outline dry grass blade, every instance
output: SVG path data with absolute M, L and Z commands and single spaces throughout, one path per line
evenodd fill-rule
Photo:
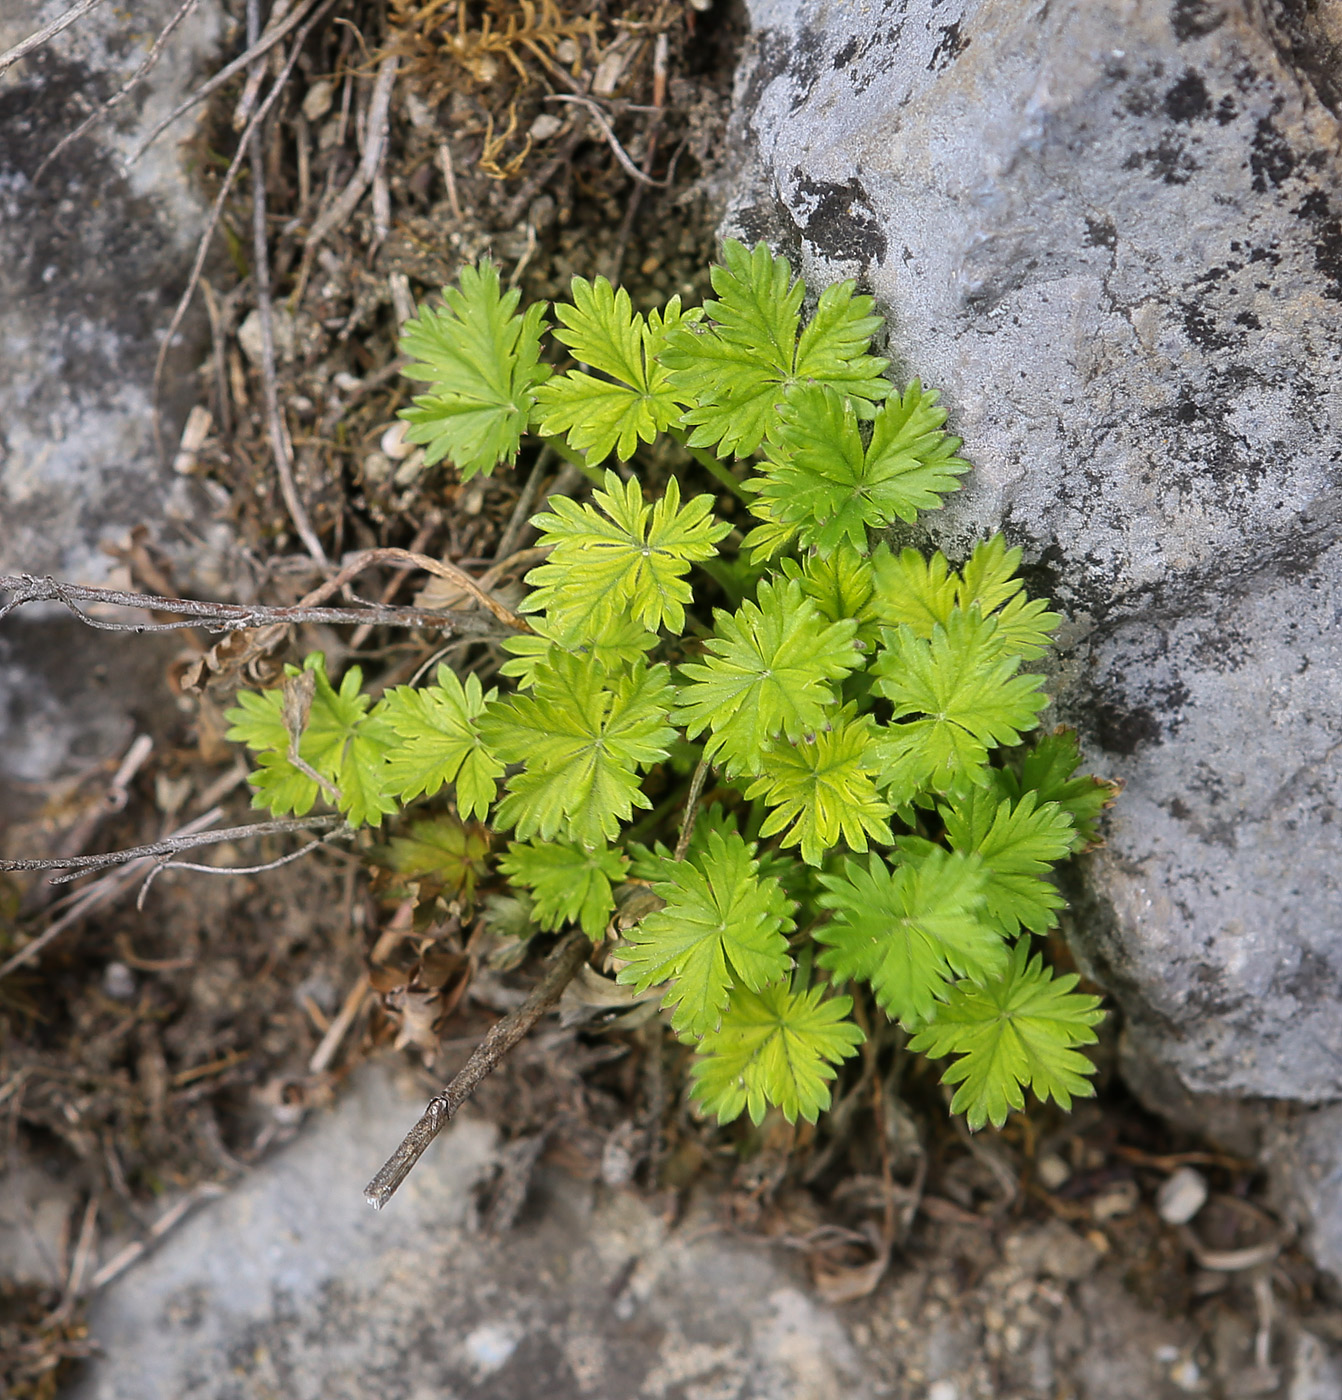
M 297 26 L 311 11 L 317 0 L 307 0 L 272 31 L 268 30 L 261 35 L 256 44 L 223 68 L 156 124 L 126 160 L 126 168 L 132 167 L 163 131 L 264 54 Z M 305 25 L 296 47 L 301 47 L 302 39 L 311 28 L 311 23 Z M 329 1 L 320 7 L 323 14 L 329 7 Z M 245 150 L 246 142 L 242 141 L 240 148 Z
M 105 117 L 132 92 L 155 65 L 173 32 L 198 4 L 200 0 L 185 0 L 160 32 L 142 63 L 117 91 L 101 104 L 72 131 L 66 134 L 43 159 L 32 176 L 34 186 L 38 183 L 47 169 L 65 150 Z
M 101 4 L 103 0 L 82 0 L 50 23 L 0 55 L 0 73 L 38 49 Z
M 244 156 L 248 153 L 252 136 L 262 123 L 283 90 L 308 35 L 316 24 L 334 4 L 336 0 L 324 0 L 299 31 L 284 65 L 266 97 L 251 118 L 226 172 L 202 233 L 187 285 L 171 319 L 157 358 L 153 378 L 153 397 L 155 405 L 155 436 L 160 438 L 157 405 L 163 370 L 174 339 L 193 297 L 201 275 L 211 242 Z M 306 5 L 289 18 L 293 22 L 311 9 Z M 275 41 L 289 29 L 289 21 L 274 34 Z
M 555 949 L 548 972 L 524 1002 L 493 1025 L 458 1075 L 429 1102 L 422 1116 L 365 1190 L 365 1199 L 376 1209 L 383 1209 L 426 1150 L 478 1086 L 561 995 L 591 952 L 591 942 L 582 932 L 574 931 Z

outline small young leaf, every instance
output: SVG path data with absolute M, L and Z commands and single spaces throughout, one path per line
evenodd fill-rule
M 522 317 L 516 314 L 520 291 L 501 292 L 497 267 L 485 259 L 475 267 L 463 266 L 458 287 L 443 289 L 444 308 L 436 311 L 424 305 L 402 331 L 401 352 L 415 361 L 403 370 L 408 377 L 428 382 L 432 387 L 400 415 L 410 423 L 407 440 L 425 445 L 427 463 L 449 458 L 465 481 L 477 473 L 490 474 L 499 462 L 513 462 L 533 407 L 534 389 L 548 377 L 551 369 L 539 360 L 540 337 L 544 326 L 544 303 L 533 304 Z
M 876 854 L 869 856 L 866 867 L 851 859 L 844 861 L 844 875 L 820 875 L 827 892 L 819 898 L 820 905 L 835 912 L 835 920 L 815 931 L 817 940 L 830 946 L 818 962 L 841 976 L 869 981 L 882 1007 L 908 1029 L 927 1022 L 954 975 L 988 976 L 1005 966 L 1006 950 L 999 934 L 985 918 L 984 877 L 978 857 L 949 853 L 928 843 L 924 849 L 909 850 L 893 872 Z
M 1019 547 L 1008 549 L 1001 534 L 979 544 L 961 571 L 961 581 L 957 596 L 960 606 L 966 610 L 976 604 L 983 616 L 994 616 L 1003 648 L 1028 660 L 1047 653 L 1053 632 L 1062 620 L 1060 615 L 1049 611 L 1045 599 L 1030 600 L 1024 592 L 1024 583 L 1015 575 L 1023 553 Z
M 810 1123 L 830 1104 L 829 1082 L 835 1077 L 835 1066 L 853 1055 L 864 1038 L 860 1029 L 848 1018 L 852 999 L 836 995 L 822 1001 L 823 987 L 795 993 L 783 979 L 757 992 L 734 987 L 720 1027 L 703 1038 L 691 1068 L 692 1096 L 706 1113 L 715 1114 L 721 1124 L 734 1120 L 745 1108 L 758 1125 L 770 1104 L 779 1108 L 789 1123 L 800 1117 Z
M 602 846 L 588 851 L 569 843 L 532 842 L 528 844 L 510 843 L 509 854 L 500 861 L 499 868 L 513 883 L 533 890 L 533 916 L 542 929 L 554 931 L 569 922 L 577 922 L 590 939 L 600 939 L 616 905 L 611 884 L 623 880 L 629 862 L 623 854 Z
M 1026 752 L 1019 766 L 1019 775 L 1010 768 L 1001 770 L 998 777 L 1006 794 L 1017 799 L 1025 792 L 1034 792 L 1040 803 L 1056 802 L 1071 816 L 1075 828 L 1072 847 L 1074 851 L 1086 850 L 1099 843 L 1097 823 L 1099 815 L 1117 796 L 1120 785 L 1088 775 L 1073 776 L 1082 761 L 1074 730 L 1060 728 L 1054 732 L 1040 738 L 1034 747 Z
M 716 635 L 707 640 L 704 662 L 686 664 L 680 669 L 690 682 L 679 695 L 687 733 L 692 739 L 710 727 L 713 734 L 705 749 L 710 757 L 721 754 L 730 772 L 760 772 L 763 747 L 779 732 L 794 741 L 822 727 L 837 699 L 831 686 L 862 662 L 852 643 L 856 625 L 850 618 L 827 624 L 796 581 L 763 582 L 758 587 L 758 603 L 746 602 L 734 615 L 715 609 Z
M 908 624 L 885 634 L 887 645 L 874 663 L 875 688 L 892 702 L 892 717 L 926 716 L 887 727 L 878 748 L 883 780 L 897 806 L 909 800 L 924 784 L 946 792 L 958 777 L 985 786 L 988 746 L 1019 743 L 1021 732 L 1033 728 L 1048 699 L 1040 689 L 1041 675 L 1016 675 L 1020 656 L 1004 654 L 994 621 L 955 608 L 944 626 L 937 623 L 929 640 L 922 640 Z
M 548 841 L 557 837 L 591 849 L 615 839 L 634 807 L 652 806 L 639 787 L 638 771 L 666 758 L 675 730 L 666 722 L 672 696 L 668 667 L 639 664 L 610 678 L 589 660 L 556 650 L 545 664 L 537 667 L 532 691 L 488 704 L 477 725 L 484 744 L 505 764 L 523 763 L 523 770 L 508 780 L 507 793 L 494 818 L 500 828 L 514 827 L 522 841 L 537 835 Z
M 1054 1099 L 1064 1111 L 1070 1109 L 1073 1097 L 1089 1097 L 1094 1091 L 1088 1077 L 1096 1068 L 1076 1047 L 1097 1041 L 1093 1027 L 1104 1017 L 1097 997 L 1072 991 L 1078 979 L 1074 973 L 1055 978 L 1039 957 L 1029 958 L 1028 939 L 1017 943 L 1001 975 L 982 984 L 962 980 L 951 988 L 944 1004 L 937 1007 L 935 1017 L 911 1039 L 910 1049 L 937 1058 L 953 1054 L 959 1057 L 943 1076 L 943 1082 L 959 1085 L 951 1104 L 952 1112 L 964 1112 L 971 1131 L 989 1122 L 1000 1128 L 1010 1111 L 1024 1108 L 1023 1087 L 1028 1085 L 1041 1100 Z
M 311 701 L 298 747 L 299 758 L 339 792 L 338 808 L 353 825 L 380 825 L 382 816 L 398 809 L 386 788 L 384 755 L 394 736 L 378 712 L 368 713 L 369 698 L 361 693 L 362 674 L 358 666 L 348 669 L 337 692 L 327 678 L 323 653 L 313 651 L 305 659 L 303 669 L 314 677 Z M 290 734 L 284 716 L 284 692 L 279 687 L 262 692 L 239 691 L 238 706 L 224 715 L 232 724 L 225 737 L 246 744 L 258 754 L 258 769 L 252 774 L 253 806 L 269 809 L 275 815 L 308 813 L 321 790 L 319 784 L 289 761 Z M 287 666 L 286 676 L 300 677 L 299 667 Z
M 711 329 L 684 325 L 669 335 L 660 360 L 671 370 L 670 383 L 683 400 L 692 404 L 684 419 L 693 429 L 689 444 L 739 456 L 751 456 L 775 425 L 789 386 L 809 380 L 832 385 L 857 403 L 859 413 L 870 414 L 871 405 L 884 399 L 892 387 L 881 375 L 889 362 L 870 355 L 870 339 L 882 322 L 871 314 L 872 299 L 855 295 L 852 281 L 833 284 L 822 293 L 815 316 L 797 341 L 804 284 L 792 278 L 789 261 L 774 257 L 761 242 L 752 253 L 733 239 L 724 245 L 723 263 L 710 273 L 717 298 L 704 304 L 714 323 Z
M 785 973 L 789 965 L 785 930 L 791 930 L 790 904 L 775 879 L 761 878 L 752 848 L 736 833 L 710 833 L 704 854 L 696 861 L 666 862 L 666 879 L 654 885 L 654 892 L 666 902 L 664 909 L 648 915 L 626 935 L 631 945 L 617 980 L 640 991 L 674 978 L 662 1005 L 676 1008 L 671 1021 L 675 1032 L 700 1037 L 717 1025 L 734 982 L 756 991 Z
M 515 658 L 500 666 L 501 674 L 516 678 L 519 688 L 528 689 L 533 685 L 536 670 L 556 648 L 581 657 L 588 657 L 602 671 L 612 675 L 638 662 L 658 643 L 658 636 L 630 617 L 609 614 L 595 620 L 590 631 L 574 627 L 562 628 L 550 619 L 538 617 L 532 622 L 533 634 L 504 637 L 500 645 Z
M 629 295 L 622 287 L 617 293 L 603 276 L 591 283 L 578 276 L 572 281 L 573 305 L 557 304 L 555 310 L 562 327 L 554 335 L 570 348 L 578 361 L 609 377 L 602 380 L 578 369 L 549 381 L 536 391 L 540 432 L 547 435 L 565 433 L 571 447 L 586 454 L 589 465 L 597 465 L 614 451 L 619 460 L 628 460 L 641 442 L 650 442 L 680 420 L 683 404 L 668 382 L 669 373 L 655 358 L 669 335 L 683 323 L 697 320 L 701 312 L 682 313 L 679 298 L 674 296 L 661 313 L 653 311 L 648 318 L 632 312 Z
M 920 511 L 940 507 L 942 495 L 960 488 L 957 477 L 969 467 L 953 454 L 960 441 L 939 431 L 946 412 L 935 407 L 936 393 L 925 393 L 916 380 L 902 398 L 895 394 L 876 411 L 869 445 L 864 443 L 854 402 L 826 384 L 806 383 L 791 390 L 770 436 L 769 454 L 759 476 L 746 483 L 759 493 L 751 509 L 768 520 L 795 527 L 801 545 L 828 554 L 844 540 L 865 554 L 869 529 L 882 529 L 896 519 L 912 522 Z
M 653 506 L 646 505 L 637 481 L 622 482 L 614 472 L 606 471 L 606 489 L 593 495 L 601 511 L 562 497 L 550 498 L 556 512 L 535 517 L 531 523 L 544 532 L 538 545 L 553 549 L 548 561 L 526 576 L 535 590 L 524 605 L 527 612 L 546 611 L 548 624 L 559 631 L 596 630 L 607 618 L 626 616 L 653 632 L 664 623 L 675 633 L 685 628 L 684 606 L 693 596 L 683 577 L 695 561 L 712 557 L 730 527 L 711 518 L 712 496 L 698 495 L 681 510 L 677 480 L 672 477 L 662 498 Z
M 431 796 L 447 783 L 456 783 L 457 806 L 463 817 L 484 817 L 497 794 L 497 781 L 505 769 L 483 746 L 475 725 L 485 706 L 498 697 L 495 688 L 484 694 L 477 676 L 470 674 L 464 684 L 447 665 L 439 665 L 436 685 L 417 689 L 407 686 L 396 687 L 383 698 L 383 717 L 398 739 L 387 749 L 386 787 L 404 802 L 421 794 Z
M 488 830 L 474 822 L 467 824 L 452 814 L 444 814 L 414 822 L 406 835 L 392 838 L 385 849 L 385 858 L 390 868 L 408 879 L 431 878 L 447 890 L 462 897 L 467 904 L 473 900 L 475 885 L 485 872 L 485 860 L 490 844 Z
M 872 609 L 880 621 L 891 627 L 908 626 L 921 639 L 930 640 L 935 626 L 947 623 L 958 601 L 960 579 L 950 569 L 945 557 L 938 550 L 928 557 L 909 547 L 894 556 L 883 543 L 872 555 L 874 590 Z
M 774 809 L 759 831 L 763 839 L 791 826 L 782 839 L 782 845 L 800 845 L 802 857 L 809 865 L 819 865 L 823 854 L 842 839 L 853 851 L 866 852 L 869 838 L 887 846 L 893 841 L 887 820 L 893 809 L 880 796 L 871 778 L 877 767 L 870 754 L 874 739 L 870 716 L 856 717 L 854 706 L 847 706 L 834 718 L 833 727 L 794 744 L 775 740 L 764 753 L 762 765 L 763 775 L 744 792 L 747 799 L 761 798 Z
M 1040 804 L 1036 793 L 1027 791 L 1017 802 L 999 801 L 994 790 L 972 787 L 953 795 L 949 804 L 941 808 L 951 849 L 980 856 L 986 876 L 984 889 L 988 915 L 1003 934 L 1013 937 L 1024 927 L 1037 934 L 1045 933 L 1057 923 L 1057 911 L 1066 901 L 1047 877 L 1054 863 L 1067 855 L 1073 845 L 1074 831 L 1070 815 L 1055 802 Z

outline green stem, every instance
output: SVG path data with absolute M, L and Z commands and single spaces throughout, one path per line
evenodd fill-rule
M 745 503 L 749 504 L 753 496 L 732 473 L 727 466 L 712 454 L 690 444 L 685 433 L 680 430 L 672 429 L 671 434 L 687 453 L 718 481 Z
M 585 455 L 571 448 L 562 436 L 553 436 L 537 434 L 541 441 L 549 446 L 565 461 L 581 472 L 596 486 L 600 488 L 605 486 L 604 473 L 598 468 L 589 464 Z

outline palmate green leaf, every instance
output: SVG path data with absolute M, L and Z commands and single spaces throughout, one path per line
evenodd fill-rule
M 734 987 L 720 1026 L 703 1038 L 691 1069 L 693 1099 L 722 1124 L 736 1119 L 744 1108 L 758 1125 L 770 1104 L 778 1107 L 787 1121 L 815 1121 L 819 1113 L 829 1107 L 835 1066 L 853 1055 L 865 1037 L 850 1019 L 851 997 L 835 996 L 822 1000 L 824 988 L 817 986 L 803 992 L 792 990 L 785 979 L 756 992 Z
M 925 785 L 946 792 L 959 778 L 981 786 L 989 782 L 986 765 L 989 746 L 1019 743 L 1021 733 L 1038 725 L 1038 713 L 1047 703 L 1039 675 L 1016 675 L 1020 656 L 1004 653 L 994 620 L 955 607 L 944 626 L 937 623 L 927 641 L 906 624 L 885 633 L 886 645 L 874 663 L 875 689 L 890 700 L 895 721 L 914 715 L 924 716 L 888 726 L 877 748 L 883 780 L 896 807 L 908 801 Z
M 835 622 L 848 618 L 857 622 L 859 638 L 870 631 L 870 625 L 876 621 L 873 599 L 875 581 L 871 560 L 851 545 L 842 544 L 827 555 L 809 553 L 802 562 L 788 557 L 779 562 L 784 577 L 799 581 L 804 594 L 814 602 L 825 620 Z
M 894 809 L 881 797 L 872 779 L 877 767 L 872 752 L 875 737 L 870 716 L 858 716 L 850 704 L 835 717 L 832 726 L 794 744 L 775 740 L 764 752 L 761 776 L 744 792 L 747 799 L 761 798 L 774 809 L 759 830 L 762 839 L 789 828 L 781 840 L 784 846 L 799 845 L 804 862 L 818 866 L 824 853 L 843 840 L 851 850 L 866 852 L 869 839 L 888 846 L 893 840 L 887 820 Z
M 613 674 L 640 661 L 658 642 L 658 637 L 632 618 L 610 614 L 598 620 L 592 630 L 584 631 L 575 627 L 561 628 L 548 618 L 535 618 L 532 622 L 533 634 L 505 637 L 500 645 L 514 657 L 500 667 L 501 674 L 516 678 L 520 688 L 527 689 L 533 684 L 536 669 L 549 658 L 554 648 L 581 657 L 589 657 L 604 673 Z
M 487 704 L 498 698 L 496 688 L 484 694 L 478 677 L 471 673 L 464 684 L 448 666 L 439 665 L 436 685 L 419 688 L 404 686 L 389 691 L 383 701 L 383 719 L 397 737 L 386 752 L 386 787 L 404 802 L 421 795 L 432 796 L 448 783 L 455 783 L 458 809 L 463 816 L 484 817 L 493 801 L 505 767 L 483 746 L 475 724 Z
M 939 550 L 927 556 L 912 548 L 905 548 L 896 556 L 883 543 L 872 554 L 872 570 L 874 585 L 872 608 L 878 618 L 889 627 L 908 626 L 918 637 L 929 641 L 936 626 L 946 624 L 957 604 L 961 581 Z
M 405 835 L 391 838 L 384 851 L 377 852 L 391 869 L 408 879 L 429 879 L 462 898 L 468 906 L 473 900 L 476 883 L 485 874 L 485 859 L 491 846 L 488 830 L 476 822 L 466 823 L 453 814 L 442 814 L 414 822 Z
M 822 874 L 820 880 L 827 892 L 818 899 L 821 906 L 834 911 L 835 919 L 815 932 L 816 939 L 829 946 L 818 962 L 843 977 L 869 981 L 882 1007 L 909 1030 L 927 1021 L 954 976 L 987 977 L 1005 967 L 1007 948 L 986 915 L 983 871 L 979 859 L 923 843 L 907 849 L 893 871 L 877 854 L 870 855 L 866 866 L 848 858 L 842 875 Z
M 970 467 L 954 455 L 961 441 L 940 431 L 947 413 L 936 406 L 937 396 L 914 381 L 902 398 L 896 394 L 876 410 L 869 443 L 864 443 L 854 402 L 826 384 L 808 383 L 791 389 L 773 430 L 761 475 L 746 483 L 759 494 L 751 509 L 769 522 L 794 527 L 800 545 L 828 554 L 844 540 L 865 554 L 869 529 L 882 529 L 896 519 L 912 522 L 920 512 L 940 507 L 943 495 L 959 489 L 958 477 Z
M 622 288 L 616 291 L 603 276 L 592 282 L 577 276 L 572 281 L 573 305 L 556 304 L 555 311 L 561 327 L 554 335 L 572 350 L 575 359 L 608 377 L 598 378 L 579 369 L 550 380 L 536 390 L 538 429 L 546 435 L 565 433 L 570 447 L 586 453 L 589 465 L 596 465 L 613 452 L 621 460 L 628 460 L 641 442 L 650 442 L 680 420 L 684 404 L 668 383 L 669 372 L 655 358 L 670 334 L 684 323 L 696 321 L 702 313 L 697 309 L 683 314 L 679 297 L 673 297 L 662 312 L 633 313 L 628 293 Z
M 1045 600 L 1029 600 L 1016 573 L 1022 555 L 1019 548 L 1008 549 L 1000 534 L 978 544 L 961 572 L 952 571 L 940 551 L 926 557 L 910 548 L 895 556 L 882 546 L 872 555 L 875 580 L 874 611 L 889 626 L 909 625 L 919 637 L 929 640 L 936 625 L 946 625 L 953 610 L 975 611 L 996 621 L 1001 648 L 1027 660 L 1043 655 L 1049 647 L 1051 634 L 1062 618 L 1048 610 Z
M 542 929 L 557 931 L 563 924 L 575 922 L 594 940 L 601 937 L 616 906 L 611 884 L 623 880 L 630 861 L 621 853 L 604 846 L 588 850 L 567 842 L 533 841 L 527 844 L 511 843 L 508 854 L 498 865 L 514 886 L 530 888 L 533 896 L 533 917 Z
M 611 618 L 628 617 L 652 632 L 664 624 L 677 633 L 685 629 L 684 606 L 693 596 L 684 576 L 694 562 L 712 557 L 730 527 L 711 518 L 712 496 L 698 495 L 681 509 L 678 483 L 672 477 L 662 498 L 654 506 L 646 505 L 637 481 L 622 482 L 614 472 L 606 471 L 606 489 L 593 495 L 599 509 L 553 496 L 554 513 L 533 517 L 531 524 L 543 533 L 538 545 L 552 549 L 548 562 L 527 574 L 534 591 L 524 605 L 525 612 L 545 612 L 550 630 L 556 634 L 595 632 Z
M 519 838 L 563 839 L 590 849 L 615 839 L 634 808 L 652 806 L 639 787 L 638 772 L 666 758 L 675 732 L 666 720 L 673 696 L 667 666 L 641 663 L 609 676 L 588 659 L 556 650 L 547 662 L 536 668 L 532 690 L 490 703 L 476 724 L 483 743 L 503 763 L 525 765 L 507 783 L 507 795 L 496 810 L 495 824 L 502 829 L 515 828 Z
M 1078 979 L 1074 973 L 1056 978 L 1039 957 L 1029 958 L 1028 940 L 1020 940 L 1001 976 L 981 984 L 963 980 L 951 988 L 944 1004 L 937 1007 L 935 1018 L 913 1037 L 909 1048 L 932 1057 L 959 1056 L 942 1077 L 945 1083 L 959 1085 L 951 1104 L 952 1112 L 963 1112 L 972 1131 L 989 1122 L 1000 1128 L 1010 1111 L 1024 1108 L 1023 1088 L 1029 1086 L 1040 1100 L 1052 1099 L 1067 1111 L 1074 1097 L 1088 1097 L 1095 1091 L 1088 1077 L 1096 1068 L 1077 1047 L 1097 1041 L 1093 1027 L 1104 1017 L 1097 997 L 1072 991 Z
M 448 458 L 466 480 L 478 473 L 490 474 L 499 462 L 513 463 L 532 410 L 534 391 L 552 372 L 539 358 L 540 337 L 544 327 L 544 303 L 537 303 L 520 316 L 516 314 L 520 291 L 501 292 L 497 266 L 483 258 L 477 266 L 462 267 L 458 287 L 443 288 L 443 309 L 424 307 L 403 328 L 400 348 L 413 362 L 402 373 L 431 387 L 399 415 L 410 423 L 407 440 L 425 445 L 428 464 Z
M 704 853 L 695 861 L 666 862 L 664 880 L 654 884 L 654 892 L 666 902 L 664 908 L 649 915 L 627 932 L 626 962 L 617 980 L 640 991 L 674 978 L 662 1005 L 675 1008 L 671 1025 L 679 1035 L 702 1036 L 717 1026 L 734 984 L 756 991 L 786 972 L 790 964 L 784 932 L 792 930 L 791 906 L 777 881 L 760 875 L 753 849 L 737 833 L 710 833 Z
M 957 597 L 960 606 L 966 610 L 975 605 L 984 616 L 992 616 L 997 623 L 999 637 L 1005 649 L 1027 659 L 1045 655 L 1050 645 L 1052 633 L 1062 620 L 1060 615 L 1049 611 L 1045 599 L 1030 600 L 1025 594 L 1023 581 L 1016 576 L 1023 555 L 1019 547 L 1009 549 L 1000 533 L 979 544 L 963 567 Z
M 1041 737 L 1019 762 L 1019 772 L 1011 768 L 999 770 L 997 783 L 1008 796 L 1019 799 L 1024 793 L 1033 792 L 1040 803 L 1057 802 L 1070 816 L 1074 825 L 1072 851 L 1088 850 L 1099 842 L 1097 822 L 1100 814 L 1117 796 L 1121 785 L 1088 775 L 1074 776 L 1082 761 L 1074 730 L 1060 728 L 1051 734 Z
M 723 455 L 751 456 L 778 421 L 778 412 L 790 386 L 810 380 L 829 385 L 855 401 L 859 413 L 866 414 L 891 391 L 882 373 L 889 362 L 869 354 L 871 337 L 881 327 L 870 297 L 855 295 L 853 281 L 832 284 L 822 292 L 815 315 L 798 338 L 804 283 L 793 279 L 788 260 L 774 257 L 761 242 L 752 252 L 733 239 L 724 245 L 723 264 L 711 269 L 715 298 L 704 303 L 713 326 L 681 326 L 669 336 L 660 359 L 671 370 L 670 385 L 691 407 L 685 415 L 692 446 L 715 448 Z
M 1039 803 L 1036 792 L 1027 792 L 1017 801 L 999 799 L 994 789 L 971 787 L 953 794 L 949 803 L 941 807 L 948 842 L 954 850 L 979 855 L 986 875 L 984 890 L 988 915 L 1003 934 L 1014 937 L 1022 927 L 1042 935 L 1057 923 L 1057 911 L 1066 901 L 1047 877 L 1054 864 L 1070 852 L 1075 834 L 1071 816 L 1056 802 Z
M 362 673 L 357 666 L 346 671 L 337 692 L 326 675 L 324 654 L 314 651 L 305 658 L 302 670 L 313 674 L 313 693 L 298 747 L 299 758 L 339 791 L 338 808 L 353 825 L 380 825 L 382 816 L 397 810 L 397 804 L 386 789 L 384 756 L 394 736 L 378 712 L 368 713 L 369 698 L 361 693 Z M 290 813 L 302 816 L 312 809 L 322 788 L 288 760 L 290 738 L 284 717 L 284 694 L 282 686 L 262 692 L 239 691 L 237 706 L 224 714 L 231 725 L 225 737 L 248 745 L 258 756 L 258 766 L 251 776 L 253 806 L 266 809 L 278 816 Z M 286 677 L 299 678 L 301 668 L 286 666 Z
M 764 746 L 779 733 L 794 741 L 823 727 L 837 701 L 832 685 L 862 662 L 852 643 L 856 625 L 850 618 L 827 624 L 796 580 L 760 583 L 757 603 L 746 602 L 734 615 L 715 609 L 715 635 L 707 640 L 704 660 L 680 668 L 689 682 L 677 697 L 689 738 L 711 729 L 705 752 L 711 757 L 720 756 L 730 773 L 760 772 Z

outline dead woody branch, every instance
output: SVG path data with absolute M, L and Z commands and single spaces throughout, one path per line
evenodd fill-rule
M 585 934 L 575 930 L 554 950 L 547 973 L 522 1005 L 499 1020 L 476 1048 L 464 1067 L 441 1092 L 433 1097 L 418 1121 L 364 1191 L 366 1201 L 376 1210 L 384 1207 L 443 1128 L 448 1124 L 486 1076 L 493 1071 L 511 1049 L 522 1040 L 547 1009 L 554 1006 L 593 948 Z
M 100 630 L 144 633 L 198 627 L 214 631 L 234 631 L 262 627 L 316 623 L 361 625 L 369 623 L 440 630 L 486 636 L 495 631 L 484 618 L 415 608 L 372 604 L 356 607 L 242 605 L 170 598 L 66 583 L 55 579 L 21 575 L 0 577 L 0 594 L 10 595 L 0 606 L 0 620 L 26 603 L 59 602 L 86 624 Z M 133 622 L 110 621 L 89 615 L 80 604 L 116 606 L 177 615 L 181 620 Z

